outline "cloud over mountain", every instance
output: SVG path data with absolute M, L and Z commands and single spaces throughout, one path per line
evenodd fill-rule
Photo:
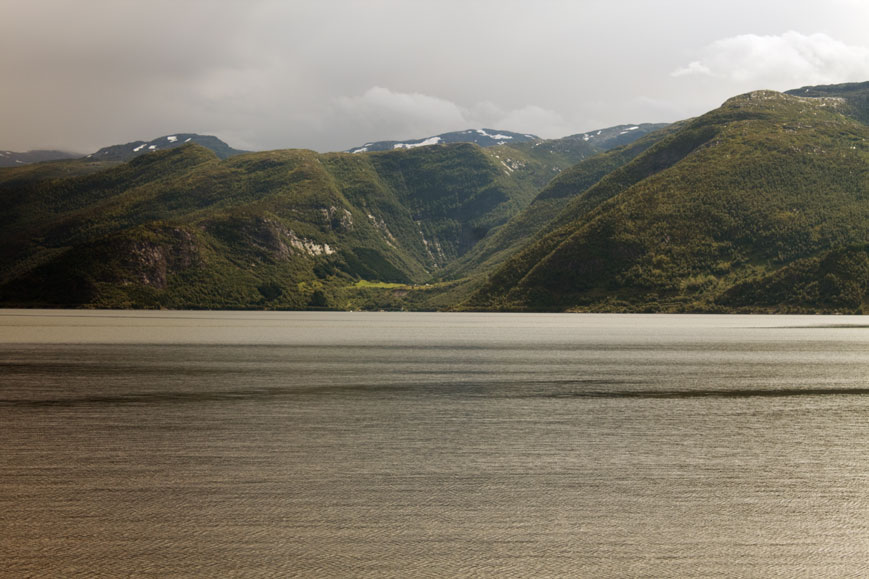
M 368 129 L 395 133 L 395 137 L 402 137 L 406 133 L 413 135 L 423 135 L 436 132 L 438 128 L 446 126 L 456 129 L 464 128 L 465 116 L 460 107 L 451 101 L 424 94 L 395 92 L 387 88 L 375 86 L 360 95 L 338 97 L 334 102 L 335 113 L 342 120 Z
M 412 138 L 437 133 L 444 130 L 457 130 L 488 126 L 507 126 L 518 132 L 533 132 L 545 137 L 559 137 L 570 132 L 570 125 L 563 115 L 535 104 L 530 104 L 514 109 L 505 108 L 491 101 L 484 101 L 465 106 L 441 97 L 415 92 L 411 93 L 396 91 L 380 86 L 375 86 L 358 95 L 340 97 L 333 100 L 329 114 L 325 116 L 324 126 L 359 134 L 359 141 Z
M 695 2 L 690 0 L 550 1 L 499 0 L 416 2 L 399 0 L 296 2 L 269 0 L 150 0 L 146 2 L 103 0 L 41 0 L 37 2 L 10 2 L 0 22 L 0 142 L 5 150 L 56 148 L 84 152 L 109 144 L 181 132 L 212 134 L 247 150 L 300 147 L 322 151 L 341 150 L 367 140 L 403 139 L 476 127 L 496 127 L 553 138 L 624 123 L 673 121 L 702 113 L 736 93 L 761 88 L 785 89 L 811 84 L 869 79 L 865 25 L 869 18 L 869 3 L 859 0 Z

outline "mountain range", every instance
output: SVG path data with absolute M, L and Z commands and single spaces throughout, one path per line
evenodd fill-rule
M 86 158 L 0 169 L 0 197 L 6 209 L 0 220 L 0 304 L 11 306 L 218 308 L 436 309 L 530 311 L 859 312 L 866 308 L 869 291 L 869 132 L 868 83 L 801 88 L 785 93 L 758 91 L 734 97 L 706 115 L 668 125 L 624 125 L 552 140 L 498 130 L 475 129 L 406 141 L 369 143 L 342 153 L 285 150 L 245 153 L 228 148 L 217 151 L 181 134 L 106 148 Z

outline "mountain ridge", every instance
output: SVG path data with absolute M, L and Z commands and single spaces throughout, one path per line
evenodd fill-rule
M 227 308 L 447 309 L 501 311 L 733 312 L 862 312 L 869 306 L 869 130 L 862 105 L 869 82 L 777 92 L 761 90 L 735 96 L 707 114 L 666 126 L 623 125 L 598 133 L 486 146 L 463 142 L 353 153 L 324 153 L 291 148 L 225 157 L 192 141 L 123 161 L 71 160 L 1 169 L 0 179 L 0 303 L 9 306 Z M 145 150 L 141 142 L 123 146 Z
M 544 146 L 550 148 L 553 152 L 557 149 L 568 150 L 578 142 L 594 144 L 588 146 L 604 150 L 627 144 L 635 140 L 636 136 L 629 134 L 635 131 L 645 134 L 665 127 L 669 123 L 641 123 L 637 124 L 623 124 L 552 139 L 544 139 L 532 134 L 486 128 L 480 129 L 469 129 L 444 133 L 427 137 L 420 137 L 399 141 L 395 140 L 373 141 L 343 151 L 350 153 L 363 153 L 455 143 L 474 143 L 484 148 L 502 145 L 520 145 L 536 147 Z

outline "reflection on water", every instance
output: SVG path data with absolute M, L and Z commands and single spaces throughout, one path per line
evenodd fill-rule
M 522 576 L 860 576 L 869 573 L 869 330 L 861 317 L 831 317 L 141 312 L 28 312 L 0 311 L 0 540 L 5 576 Z

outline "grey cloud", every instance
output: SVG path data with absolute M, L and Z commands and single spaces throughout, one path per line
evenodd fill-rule
M 103 145 L 183 131 L 215 134 L 238 147 L 256 149 L 288 147 L 340 150 L 374 139 L 401 139 L 484 125 L 554 137 L 622 123 L 673 120 L 708 110 L 742 89 L 809 84 L 819 78 L 863 75 L 860 52 L 865 44 L 860 17 L 869 15 L 858 0 L 698 3 L 691 0 L 539 0 L 352 0 L 296 1 L 266 0 L 41 0 L 9 3 L 0 24 L 0 148 L 63 147 L 88 153 Z M 769 39 L 786 66 L 751 67 L 751 59 L 741 55 Z M 807 45 L 828 58 L 803 74 L 787 54 Z M 752 12 L 752 35 L 745 36 L 745 12 Z M 793 39 L 781 33 L 782 28 L 803 31 Z M 826 37 L 809 34 L 822 29 Z
M 402 93 L 383 87 L 372 87 L 359 96 L 336 98 L 330 115 L 324 115 L 330 127 L 344 127 L 344 131 L 352 131 L 359 135 L 357 144 L 372 140 L 399 140 L 470 128 L 495 127 L 504 127 L 521 132 L 530 132 L 547 137 L 560 137 L 570 132 L 570 124 L 558 113 L 533 104 L 514 109 L 506 109 L 490 101 L 475 103 L 470 106 L 463 106 L 449 100 L 419 93 Z

